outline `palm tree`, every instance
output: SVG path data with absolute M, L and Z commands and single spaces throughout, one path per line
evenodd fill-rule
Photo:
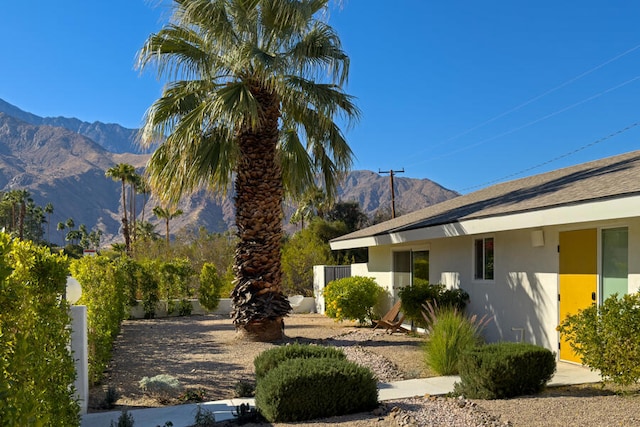
M 66 224 L 63 222 L 58 222 L 57 225 L 57 230 L 61 232 L 66 228 Z M 63 240 L 61 246 L 64 246 L 64 237 L 63 235 L 62 240 Z
M 145 223 L 145 209 L 147 200 L 147 196 L 151 193 L 151 189 L 144 176 L 142 176 L 138 185 L 136 188 L 138 194 L 142 194 L 143 196 L 143 200 L 141 217 L 141 221 Z
M 142 181 L 143 181 L 142 176 L 134 172 L 129 178 L 128 180 L 130 188 L 130 198 L 129 202 L 130 208 L 130 234 L 131 240 L 135 242 L 136 238 L 136 229 L 137 231 L 136 222 L 137 215 L 136 208 L 136 196 L 138 193 L 138 186 L 140 186 Z
M 47 215 L 47 239 L 51 244 L 50 233 L 51 215 L 52 215 L 54 211 L 54 207 L 52 203 L 50 202 L 45 205 L 44 210 L 44 211 Z
M 140 221 L 136 223 L 137 233 L 143 241 L 152 241 L 157 240 L 159 236 L 155 229 L 155 225 L 148 221 Z
M 183 214 L 183 211 L 179 209 L 172 211 L 167 208 L 164 208 L 160 206 L 155 206 L 152 212 L 160 219 L 164 219 L 166 227 L 166 242 L 168 247 L 170 242 L 169 223 L 170 220 L 178 216 Z
M 135 173 L 135 169 L 132 165 L 124 163 L 120 163 L 106 171 L 106 176 L 111 178 L 115 181 L 121 181 L 122 185 L 122 206 L 123 214 L 122 221 L 126 252 L 130 254 L 130 234 L 127 216 L 126 193 L 126 184 Z
M 148 110 L 142 132 L 142 143 L 147 146 L 159 143 L 147 166 L 151 186 L 162 199 L 175 203 L 184 194 L 204 188 L 225 192 L 234 179 L 238 241 L 234 262 L 236 285 L 232 293 L 233 306 L 232 317 L 238 333 L 248 339 L 270 341 L 282 338 L 282 318 L 292 310 L 281 290 L 281 267 L 280 260 L 283 220 L 282 204 L 285 194 L 301 194 L 319 175 L 327 195 L 334 195 L 337 180 L 352 166 L 352 152 L 335 120 L 338 116 L 348 124 L 360 114 L 352 98 L 341 90 L 348 76 L 349 57 L 343 52 L 337 33 L 324 21 L 330 0 L 173 0 L 174 11 L 169 24 L 148 38 L 139 55 L 138 68 L 157 65 L 160 76 L 184 78 L 167 84 L 162 95 Z
M 304 220 L 310 221 L 314 217 L 318 216 L 324 219 L 328 209 L 332 204 L 322 189 L 315 186 L 313 186 L 306 191 L 298 200 L 298 207 L 289 221 L 294 224 L 301 222 L 301 229 L 304 229 Z

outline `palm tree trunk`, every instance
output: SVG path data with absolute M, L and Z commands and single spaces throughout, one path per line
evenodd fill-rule
M 128 222 L 127 217 L 126 194 L 125 180 L 123 177 L 122 182 L 122 194 L 123 216 L 122 220 L 123 228 L 123 234 L 125 242 L 126 253 L 129 254 L 130 252 L 130 238 Z
M 271 93 L 258 89 L 252 91 L 265 108 L 262 125 L 259 130 L 244 129 L 237 135 L 240 151 L 240 159 L 237 166 L 235 207 L 236 211 L 236 223 L 239 240 L 235 253 L 234 268 L 236 284 L 232 294 L 233 309 L 231 315 L 239 336 L 246 339 L 256 341 L 275 341 L 283 338 L 283 318 L 292 310 L 288 300 L 281 291 L 281 243 L 283 235 L 282 222 L 283 191 L 280 165 L 275 153 L 278 140 L 278 122 L 279 112 L 277 99 Z

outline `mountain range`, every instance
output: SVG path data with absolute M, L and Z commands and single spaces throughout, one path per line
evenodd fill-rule
M 55 225 L 72 217 L 76 225 L 85 224 L 89 230 L 96 228 L 103 231 L 103 245 L 122 240 L 119 233 L 121 213 L 121 184 L 105 176 L 106 170 L 119 163 L 132 164 L 141 174 L 150 155 L 141 151 L 136 143 L 138 130 L 125 128 L 117 124 L 89 123 L 75 118 L 53 117 L 38 117 L 0 99 L 0 191 L 27 189 L 37 205 L 53 204 L 54 211 L 51 217 L 51 242 L 62 244 L 62 235 L 55 235 Z M 212 195 L 203 191 L 183 199 L 179 207 L 185 213 L 171 221 L 171 232 L 202 227 L 211 232 L 224 232 L 234 225 L 234 212 L 232 195 Z M 351 171 L 337 191 L 341 201 L 358 201 L 364 213 L 371 217 L 380 207 L 389 210 L 391 195 L 389 178 L 370 171 Z M 396 213 L 406 213 L 458 196 L 456 192 L 447 189 L 428 179 L 414 179 L 395 176 L 394 181 Z M 137 198 L 138 216 L 157 224 L 159 220 L 150 212 L 159 202 L 153 197 L 144 200 L 141 194 Z M 285 204 L 285 212 L 290 215 L 294 209 L 290 204 Z M 156 229 L 161 234 L 165 229 L 159 225 Z

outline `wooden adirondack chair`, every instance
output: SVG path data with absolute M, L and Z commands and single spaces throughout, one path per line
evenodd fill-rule
M 397 331 L 408 332 L 408 329 L 404 328 L 402 325 L 405 316 L 402 314 L 398 319 L 399 313 L 400 315 L 401 302 L 399 299 L 393 306 L 380 320 L 376 320 L 374 330 L 379 327 L 384 328 L 390 333 L 396 332 Z

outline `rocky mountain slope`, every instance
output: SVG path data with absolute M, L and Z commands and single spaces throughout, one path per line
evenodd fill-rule
M 54 117 L 42 117 L 26 112 L 15 106 L 1 99 L 0 100 L 0 113 L 4 113 L 27 123 L 34 125 L 44 125 L 64 128 L 85 136 L 97 143 L 108 151 L 115 153 L 139 153 L 143 152 L 137 144 L 137 140 L 138 130 L 126 128 L 116 124 L 108 124 L 97 121 L 92 123 L 82 121 L 76 118 Z
M 123 163 L 134 165 L 139 173 L 143 172 L 149 154 L 115 153 L 108 149 L 112 141 L 117 141 L 125 128 L 95 122 L 92 128 L 104 131 L 99 142 L 83 134 L 90 127 L 77 125 L 78 119 L 52 118 L 46 122 L 62 124 L 66 127 L 32 123 L 42 119 L 0 100 L 0 110 L 8 111 L 0 114 L 0 190 L 28 189 L 37 205 L 53 204 L 51 241 L 61 243 L 62 236 L 54 234 L 56 224 L 73 217 L 75 224 L 85 224 L 89 230 L 97 228 L 103 231 L 103 244 L 121 240 L 119 233 L 120 222 L 121 184 L 105 177 L 105 171 L 116 164 Z M 224 232 L 235 224 L 232 195 L 212 195 L 201 192 L 183 200 L 180 207 L 185 213 L 171 222 L 171 233 L 184 229 L 204 227 L 211 232 Z M 340 200 L 359 202 L 364 212 L 371 217 L 381 207 L 389 210 L 391 196 L 388 176 L 381 176 L 371 171 L 352 171 L 338 191 Z M 455 192 L 448 190 L 429 180 L 395 177 L 396 210 L 400 215 L 456 196 Z M 159 223 L 150 211 L 160 203 L 152 197 L 145 204 L 145 219 Z M 137 213 L 142 216 L 143 196 L 137 196 Z M 165 230 L 160 224 L 155 230 L 161 233 Z M 287 210 L 293 212 L 290 205 Z

